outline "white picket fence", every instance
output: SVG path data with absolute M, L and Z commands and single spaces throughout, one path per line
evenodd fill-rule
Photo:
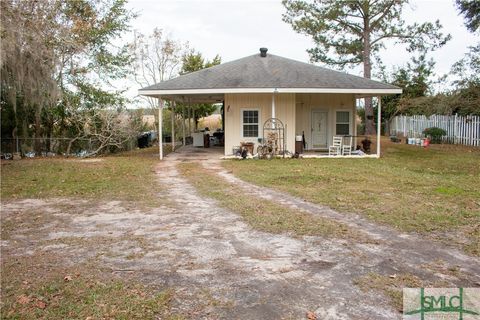
M 467 145 L 472 146 L 480 146 L 480 116 L 464 116 L 452 115 L 448 116 L 440 115 L 425 116 L 421 115 L 411 116 L 405 116 L 401 115 L 393 118 L 390 124 L 390 130 L 392 135 L 401 134 L 406 137 L 423 137 L 423 130 L 432 127 L 436 127 L 444 129 L 447 133 L 443 138 L 444 143 L 450 143 Z

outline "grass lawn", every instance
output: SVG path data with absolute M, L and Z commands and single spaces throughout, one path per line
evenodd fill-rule
M 153 171 L 153 166 L 159 161 L 156 155 L 157 149 L 153 148 L 141 149 L 112 156 L 87 159 L 72 158 L 26 159 L 19 161 L 2 161 L 1 180 L 1 191 L 2 199 L 32 198 L 71 197 L 134 201 L 140 201 L 146 205 L 155 205 L 157 200 L 155 194 L 158 190 Z
M 246 161 L 232 161 L 224 162 L 224 166 L 240 178 L 253 183 L 286 192 L 312 202 L 329 206 L 342 212 L 353 212 L 361 214 L 377 222 L 390 225 L 407 232 L 418 232 L 441 238 L 445 236 L 460 243 L 466 251 L 476 255 L 480 255 L 480 148 L 469 148 L 460 146 L 434 145 L 427 149 L 408 145 L 385 142 L 383 146 L 383 155 L 381 159 L 285 159 Z
M 0 306 L 2 319 L 179 319 L 183 319 L 171 310 L 171 303 L 175 296 L 174 290 L 167 288 L 163 290 L 152 288 L 137 279 L 126 279 L 111 275 L 111 270 L 104 270 L 102 264 L 95 260 L 72 267 L 70 262 L 64 261 L 61 256 L 41 250 L 42 242 L 35 242 L 35 234 L 31 234 L 30 245 L 36 245 L 29 256 L 22 256 L 15 252 L 16 240 L 9 235 L 43 228 L 57 218 L 40 209 L 19 212 L 14 216 L 2 217 L 2 240 L 10 246 L 2 247 L 1 268 L 1 298 Z M 165 201 L 158 197 L 158 185 L 155 180 L 154 165 L 158 163 L 157 148 L 148 148 L 105 157 L 87 159 L 66 159 L 62 158 L 46 159 L 26 159 L 19 161 L 1 161 L 1 191 L 2 201 L 13 201 L 17 199 L 38 198 L 46 198 L 89 199 L 93 207 L 97 202 L 116 200 L 127 201 L 133 206 L 155 206 Z M 89 238 L 73 238 L 77 246 L 85 245 L 94 240 L 98 248 L 109 244 L 98 237 Z M 132 241 L 132 234 L 114 239 L 106 239 L 114 242 L 122 241 L 126 237 Z M 59 240 L 49 240 L 56 245 L 66 245 Z M 66 206 L 64 210 L 73 210 Z
M 195 163 L 184 163 L 179 165 L 182 175 L 188 179 L 202 195 L 215 199 L 220 205 L 233 211 L 241 215 L 247 223 L 255 229 L 272 233 L 287 233 L 293 236 L 315 235 L 336 238 L 347 238 L 354 239 L 359 242 L 364 242 L 373 241 L 364 234 L 351 230 L 343 224 L 296 210 L 289 209 L 273 202 L 251 196 L 242 191 L 241 189 L 223 179 L 214 173 L 200 167 Z
M 174 291 L 169 289 L 159 292 L 155 292 L 144 285 L 134 281 L 115 279 L 109 277 L 101 276 L 102 272 L 88 263 L 66 268 L 60 267 L 62 263 L 56 258 L 49 257 L 47 262 L 44 256 L 36 255 L 31 257 L 11 259 L 2 263 L 2 298 L 1 307 L 2 319 L 126 319 L 183 319 L 182 317 L 172 314 L 171 303 L 174 296 Z M 49 263 L 56 262 L 55 267 L 50 267 L 50 272 L 46 273 L 39 266 L 49 265 Z

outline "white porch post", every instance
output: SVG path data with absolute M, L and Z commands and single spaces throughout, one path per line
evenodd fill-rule
M 159 159 L 162 160 L 163 160 L 163 133 L 162 135 L 163 127 L 163 119 L 162 115 L 163 111 L 163 102 L 160 96 L 158 99 L 158 112 L 159 124 L 158 126 L 159 130 L 158 134 L 159 148 Z
M 271 116 L 273 118 L 277 117 L 276 116 L 275 107 L 276 109 L 275 102 L 275 94 L 277 91 L 277 89 L 275 89 L 272 95 L 272 99 Z
M 194 131 L 197 130 L 197 125 L 195 117 L 195 109 L 193 109 L 193 117 L 194 127 Z
M 185 124 L 185 107 L 183 103 L 182 105 L 182 129 L 183 133 L 182 131 L 183 139 L 183 146 L 187 145 L 186 144 L 186 140 L 185 133 L 186 135 Z
M 176 151 L 175 150 L 175 124 L 174 109 L 176 105 L 174 101 L 172 101 L 171 108 L 171 140 L 172 152 Z
M 378 96 L 378 101 L 377 120 L 377 153 L 376 151 L 377 157 L 380 157 L 380 152 L 381 148 L 380 144 L 381 130 L 381 96 Z
M 277 89 L 275 88 L 272 94 L 272 99 L 271 116 L 272 118 L 276 118 L 276 112 L 275 99 L 275 95 L 277 91 Z M 272 129 L 276 128 L 276 121 L 274 120 L 273 119 L 271 125 Z
M 188 128 L 189 136 L 190 138 L 192 134 L 191 125 L 191 105 L 190 100 L 189 98 L 188 109 Z

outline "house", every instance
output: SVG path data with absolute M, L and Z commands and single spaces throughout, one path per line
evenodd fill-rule
M 356 99 L 366 97 L 379 97 L 383 95 L 398 94 L 403 91 L 395 86 L 289 59 L 268 53 L 266 48 L 261 48 L 259 53 L 236 60 L 180 76 L 139 90 L 139 94 L 173 102 L 206 103 L 224 103 L 225 150 L 225 155 L 232 154 L 234 148 L 244 142 L 255 143 L 255 150 L 262 140 L 264 122 L 268 119 L 276 118 L 283 122 L 285 129 L 285 149 L 294 153 L 296 136 L 304 135 L 307 150 L 327 150 L 334 136 L 356 136 Z M 379 138 L 376 149 L 379 150 Z

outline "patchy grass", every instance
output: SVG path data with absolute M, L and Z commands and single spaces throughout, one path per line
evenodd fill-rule
M 345 225 L 323 218 L 314 216 L 308 213 L 289 209 L 270 201 L 257 198 L 253 198 L 245 194 L 241 189 L 226 181 L 209 171 L 200 167 L 196 164 L 190 163 L 184 163 L 179 165 L 180 171 L 197 189 L 202 195 L 213 198 L 218 201 L 220 205 L 240 214 L 245 220 L 250 225 L 255 229 L 272 233 L 288 233 L 294 236 L 314 235 L 337 238 L 353 238 L 359 241 L 368 241 L 367 235 L 351 230 Z
M 286 192 L 312 202 L 326 205 L 343 212 L 353 212 L 363 214 L 374 221 L 390 225 L 404 231 L 413 231 L 431 235 L 438 233 L 443 237 L 445 232 L 458 231 L 468 240 L 462 244 L 467 252 L 480 256 L 480 183 L 480 149 L 457 146 L 435 145 L 427 149 L 402 144 L 384 143 L 384 153 L 381 159 L 277 159 L 269 161 L 232 161 L 224 162 L 224 166 L 240 178 L 253 183 Z
M 403 309 L 403 288 L 437 287 L 448 287 L 452 285 L 444 280 L 432 282 L 426 281 L 410 273 L 406 273 L 391 275 L 382 275 L 375 273 L 369 273 L 366 275 L 358 278 L 354 280 L 354 284 L 360 287 L 364 291 L 374 291 L 379 292 L 388 297 L 391 305 L 401 313 Z
M 183 319 L 179 316 L 173 315 L 171 311 L 171 304 L 174 294 L 173 290 L 165 290 L 158 293 L 138 283 L 111 278 L 99 277 L 100 272 L 85 265 L 74 268 L 62 268 L 57 265 L 53 267 L 38 257 L 20 258 L 2 263 L 2 300 L 1 305 L 2 319 L 159 319 Z M 91 276 L 92 272 L 98 276 Z M 32 264 L 37 267 L 32 269 Z
M 155 204 L 157 188 L 151 188 L 156 185 L 153 167 L 158 161 L 155 148 L 148 148 L 106 157 L 86 159 L 66 159 L 62 158 L 54 159 L 27 159 L 19 161 L 2 161 L 1 184 L 2 199 L 35 198 L 64 197 L 75 197 L 116 200 L 137 201 L 147 204 Z

